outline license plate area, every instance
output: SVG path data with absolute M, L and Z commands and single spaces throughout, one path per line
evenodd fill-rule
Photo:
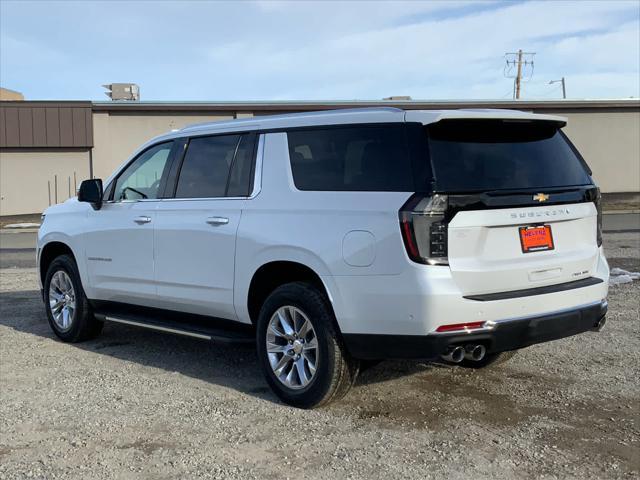
M 553 250 L 554 248 L 554 244 L 550 225 L 536 225 L 532 226 L 525 226 L 519 227 L 519 234 L 522 251 L 524 254 L 542 251 Z

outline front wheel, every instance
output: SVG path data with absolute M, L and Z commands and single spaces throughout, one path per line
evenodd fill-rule
M 75 260 L 69 255 L 61 255 L 53 260 L 47 271 L 44 283 L 44 296 L 45 306 L 49 323 L 55 334 L 62 340 L 66 342 L 78 342 L 96 337 L 102 331 L 103 323 L 94 317 L 83 289 Z
M 359 366 L 358 361 L 351 358 L 345 348 L 336 327 L 334 315 L 324 295 L 312 285 L 296 282 L 280 286 L 268 297 L 261 309 L 257 324 L 257 349 L 261 365 L 267 381 L 275 393 L 283 402 L 299 408 L 313 408 L 325 405 L 344 396 L 348 391 L 357 377 Z

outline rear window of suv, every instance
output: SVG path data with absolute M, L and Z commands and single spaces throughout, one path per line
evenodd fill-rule
M 592 183 L 586 166 L 559 129 L 557 123 L 542 121 L 445 120 L 426 127 L 429 149 L 437 190 L 448 192 L 463 192 L 587 185 Z
M 410 192 L 415 191 L 414 177 L 408 144 L 405 125 L 374 125 L 320 128 L 287 131 L 292 171 L 295 184 L 299 190 L 322 191 L 395 191 Z
M 299 190 L 318 191 L 378 191 L 429 192 L 434 190 L 451 193 L 577 186 L 592 184 L 588 167 L 560 130 L 558 123 L 542 121 L 467 120 L 442 120 L 425 127 L 417 123 L 324 127 L 287 131 L 292 172 L 295 185 Z

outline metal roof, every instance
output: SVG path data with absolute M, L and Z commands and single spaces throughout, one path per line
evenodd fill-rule
M 640 99 L 584 99 L 580 100 L 401 100 L 376 100 L 278 101 L 222 101 L 200 102 L 108 102 L 93 102 L 93 110 L 97 112 L 124 112 L 145 111 L 186 112 L 224 112 L 228 111 L 258 113 L 315 111 L 348 108 L 379 107 L 390 107 L 408 110 L 420 110 L 474 108 L 520 109 L 540 111 L 546 110 L 559 111 L 602 109 L 640 109 Z

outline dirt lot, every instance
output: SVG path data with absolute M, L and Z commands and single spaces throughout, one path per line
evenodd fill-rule
M 340 403 L 318 411 L 300 411 L 279 404 L 258 372 L 254 350 L 224 348 L 195 340 L 108 325 L 100 338 L 81 345 L 67 345 L 56 340 L 47 326 L 32 267 L 0 269 L 0 478 L 147 478 L 151 479 L 192 478 L 328 479 L 341 478 L 636 478 L 640 477 L 640 282 L 611 287 L 610 314 L 606 330 L 527 348 L 506 364 L 492 370 L 474 371 L 416 362 L 385 362 L 365 372 L 350 395 Z M 605 240 L 611 265 L 640 271 L 640 234 L 609 234 Z

